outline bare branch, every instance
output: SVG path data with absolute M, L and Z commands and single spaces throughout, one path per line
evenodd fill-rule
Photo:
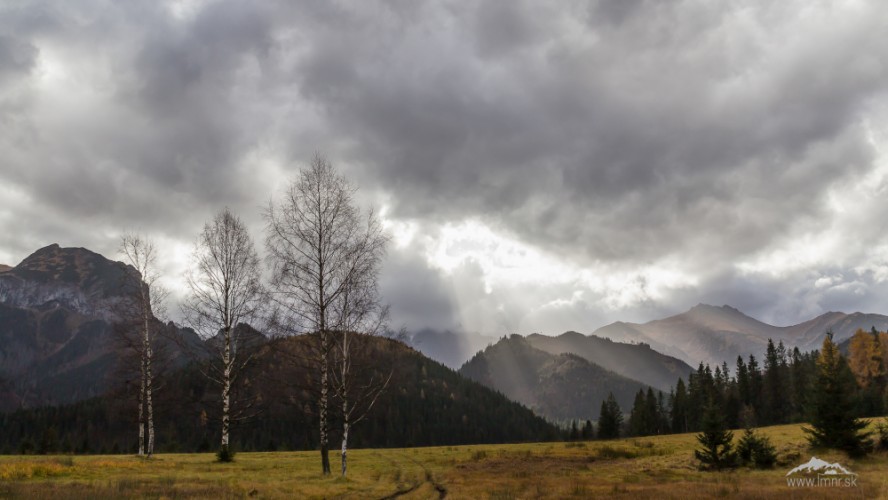
M 274 322 L 280 334 L 304 334 L 317 336 L 314 350 L 319 394 L 318 403 L 322 466 L 324 474 L 330 474 L 327 435 L 330 390 L 342 403 L 343 429 L 343 475 L 345 471 L 346 442 L 354 411 L 350 404 L 353 398 L 364 399 L 352 393 L 365 386 L 354 384 L 351 353 L 359 344 L 350 344 L 350 333 L 373 334 L 383 331 L 388 310 L 381 306 L 377 286 L 379 271 L 388 239 L 377 216 L 371 210 L 364 216 L 354 203 L 353 197 L 356 190 L 323 156 L 316 155 L 311 162 L 286 189 L 280 203 L 270 203 L 266 211 L 266 243 L 272 274 L 272 301 L 277 309 Z
M 193 266 L 185 276 L 191 293 L 183 306 L 186 321 L 205 342 L 216 350 L 218 355 L 211 359 L 207 375 L 209 379 L 220 384 L 222 392 L 222 425 L 221 448 L 227 457 L 231 419 L 241 415 L 232 409 L 232 385 L 252 358 L 251 354 L 242 352 L 251 347 L 249 340 L 242 339 L 240 333 L 251 321 L 260 317 L 261 309 L 265 302 L 266 292 L 260 281 L 260 264 L 252 242 L 243 223 L 226 208 L 204 227 L 193 254 Z

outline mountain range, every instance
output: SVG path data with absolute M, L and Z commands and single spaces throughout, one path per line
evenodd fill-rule
M 659 353 L 646 344 L 638 344 L 620 343 L 593 335 L 587 336 L 571 331 L 556 337 L 534 334 L 527 336 L 526 340 L 532 347 L 554 355 L 567 354 L 574 354 L 606 370 L 643 383 L 656 389 L 668 392 L 680 376 L 686 380 L 692 370 L 691 366 L 679 359 Z
M 764 355 L 769 338 L 776 343 L 781 342 L 789 349 L 797 347 L 804 352 L 819 349 L 827 331 L 833 332 L 835 341 L 840 344 L 848 340 L 858 329 L 888 331 L 888 316 L 879 314 L 828 312 L 798 324 L 787 326 L 774 326 L 751 317 L 728 305 L 718 306 L 699 304 L 686 312 L 640 324 L 619 321 L 594 330 L 589 336 L 570 331 L 555 337 L 535 333 L 527 336 L 533 346 L 551 353 L 573 352 L 608 369 L 643 381 L 655 387 L 663 387 L 655 380 L 666 373 L 647 374 L 650 367 L 642 358 L 625 359 L 619 352 L 626 352 L 627 344 L 644 345 L 655 351 L 680 360 L 694 367 L 702 362 L 715 366 L 724 362 L 733 367 L 738 356 L 748 357 L 751 353 L 760 359 Z M 423 353 L 451 367 L 459 366 L 496 339 L 476 334 L 422 330 L 407 341 Z
M 579 419 L 584 420 L 597 417 L 601 402 L 612 391 L 623 409 L 631 408 L 632 400 L 636 391 L 646 388 L 644 384 L 607 370 L 573 353 L 553 354 L 534 348 L 528 340 L 518 335 L 512 335 L 497 342 L 476 355 L 459 369 L 459 374 L 499 391 L 512 400 L 524 404 L 539 414 L 555 420 Z
M 503 338 L 479 352 L 458 370 L 463 375 L 501 392 L 511 399 L 522 403 L 544 416 L 555 420 L 596 418 L 603 400 L 612 392 L 625 413 L 630 410 L 636 393 L 649 387 L 668 392 L 679 377 L 687 378 L 693 369 L 681 360 L 660 354 L 644 344 L 621 344 L 597 337 L 568 332 L 555 338 L 536 334 L 525 337 L 514 335 Z
M 732 365 L 738 356 L 763 355 L 769 338 L 806 351 L 820 347 L 825 331 L 832 330 L 838 343 L 848 339 L 858 328 L 888 330 L 888 317 L 875 314 L 829 312 L 798 325 L 779 327 L 760 322 L 727 305 L 719 307 L 700 304 L 681 314 L 641 324 L 616 322 L 586 335 L 571 331 L 554 337 L 539 334 L 507 336 L 498 340 L 478 335 L 421 330 L 407 340 L 420 351 L 454 368 L 462 364 L 459 373 L 535 410 L 538 414 L 554 419 L 594 417 L 608 392 L 613 392 L 624 410 L 628 410 L 636 391 L 651 388 L 666 392 L 700 362 Z M 119 353 L 114 343 L 115 307 L 131 293 L 122 285 L 136 270 L 85 249 L 51 245 L 32 254 L 15 267 L 0 266 L 0 410 L 64 404 L 104 395 L 115 385 L 114 375 Z M 179 344 L 212 346 L 213 338 L 203 342 L 191 331 L 170 323 L 166 327 Z M 184 354 L 173 352 L 176 367 L 187 363 Z M 268 341 L 254 330 L 256 343 Z
M 91 442 L 83 448 L 96 451 L 130 448 L 135 442 L 132 433 L 136 391 L 123 380 L 120 366 L 123 352 L 116 337 L 122 328 L 120 304 L 130 299 L 140 278 L 134 268 L 82 248 L 64 248 L 54 244 L 36 251 L 17 266 L 0 271 L 0 429 L 0 452 L 16 450 L 21 442 L 33 442 L 48 427 L 62 433 L 57 438 L 73 443 Z M 391 365 L 391 380 L 373 412 L 354 436 L 354 446 L 411 446 L 557 439 L 561 431 L 523 406 L 490 389 L 461 376 L 397 340 L 371 337 L 352 361 L 352 371 L 364 366 L 382 370 Z M 242 378 L 245 387 L 239 389 L 252 398 L 253 409 L 263 411 L 236 434 L 240 449 L 310 449 L 317 446 L 310 383 L 304 381 L 315 371 L 302 366 L 288 368 L 294 359 L 309 359 L 306 335 L 272 340 L 248 325 L 239 325 L 244 345 L 257 352 Z M 170 451 L 199 450 L 213 432 L 211 416 L 219 409 L 219 387 L 208 382 L 199 367 L 218 339 L 201 340 L 193 331 L 170 323 L 166 325 L 168 332 L 160 340 L 171 357 L 158 377 L 155 399 L 160 439 Z
M 720 307 L 699 304 L 688 311 L 674 316 L 641 324 L 617 322 L 598 329 L 592 334 L 618 342 L 643 343 L 660 352 L 681 359 L 695 367 L 700 361 L 714 365 L 726 362 L 732 367 L 738 356 L 748 357 L 751 353 L 760 358 L 765 352 L 769 338 L 776 343 L 781 341 L 790 349 L 797 347 L 804 352 L 819 348 L 827 331 L 833 331 L 835 342 L 841 342 L 849 338 L 859 329 L 869 330 L 874 327 L 882 332 L 888 329 L 888 316 L 876 314 L 828 312 L 810 320 L 795 325 L 782 327 L 770 325 L 750 317 L 735 308 L 725 305 Z

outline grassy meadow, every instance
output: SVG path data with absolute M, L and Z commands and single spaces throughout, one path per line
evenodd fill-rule
M 355 450 L 350 452 L 349 478 L 321 478 L 318 452 L 239 453 L 232 464 L 217 464 L 213 454 L 161 454 L 148 461 L 131 456 L 0 456 L 0 498 L 215 498 L 455 498 L 585 498 L 589 497 L 683 499 L 723 497 L 748 498 L 888 498 L 888 453 L 879 453 L 857 461 L 832 451 L 809 450 L 799 425 L 785 425 L 761 429 L 777 447 L 779 463 L 774 470 L 739 469 L 726 473 L 699 472 L 691 455 L 697 444 L 693 434 L 583 442 Z M 793 466 L 806 462 L 812 454 L 831 462 L 837 461 L 859 474 L 858 488 L 834 487 L 789 488 L 783 475 Z M 331 453 L 335 473 L 339 456 Z

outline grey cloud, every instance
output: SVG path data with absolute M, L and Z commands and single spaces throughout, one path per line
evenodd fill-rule
M 786 326 L 810 319 L 829 311 L 852 312 L 884 312 L 883 297 L 888 291 L 888 283 L 876 281 L 870 273 L 859 274 L 849 270 L 832 267 L 815 271 L 802 271 L 777 278 L 762 276 L 735 274 L 723 274 L 705 283 L 692 293 L 677 294 L 673 298 L 672 314 L 682 311 L 701 301 L 700 297 L 705 297 L 706 302 L 717 305 L 728 304 L 757 319 L 780 326 Z M 823 278 L 831 278 L 829 284 L 822 285 L 817 282 Z
M 0 35 L 0 86 L 5 81 L 19 76 L 28 74 L 32 69 L 36 60 L 39 51 L 31 44 L 7 35 Z
M 644 6 L 650 8 L 652 3 L 645 0 L 596 0 L 589 3 L 589 21 L 594 24 L 598 25 L 600 24 L 618 26 L 622 24 Z
M 415 196 L 399 196 L 399 214 L 453 218 L 476 212 L 506 225 L 538 244 L 587 258 L 648 258 L 667 252 L 697 252 L 686 243 L 707 228 L 720 230 L 719 243 L 706 248 L 730 255 L 744 245 L 756 247 L 787 231 L 785 212 L 817 218 L 826 188 L 839 179 L 871 169 L 869 148 L 855 118 L 880 91 L 886 68 L 871 61 L 871 54 L 886 53 L 885 41 L 874 33 L 884 15 L 859 16 L 861 25 L 821 41 L 823 48 L 796 47 L 774 38 L 761 48 L 733 21 L 740 13 L 671 3 L 655 7 L 662 20 L 639 12 L 628 25 L 629 31 L 597 33 L 603 38 L 592 47 L 575 47 L 560 39 L 561 33 L 550 29 L 538 50 L 502 58 L 451 38 L 427 40 L 427 54 L 436 64 L 417 58 L 398 64 L 423 43 L 395 29 L 404 45 L 365 40 L 363 33 L 343 36 L 333 54 L 328 46 L 312 48 L 305 70 L 334 61 L 343 68 L 334 81 L 312 81 L 310 95 L 323 102 L 339 126 L 361 136 L 360 156 L 383 171 L 383 178 Z M 759 230 L 763 220 L 749 220 L 735 207 L 753 199 L 765 200 L 758 208 L 771 230 Z M 831 147 L 843 153 L 824 161 L 810 151 Z M 458 14 L 440 13 L 442 24 L 462 22 Z M 786 16 L 776 28 L 792 32 L 793 19 Z M 764 23 L 772 13 L 764 7 L 752 11 Z M 522 22 L 542 24 L 537 13 L 528 14 Z M 383 71 L 371 67 L 386 59 L 395 62 Z M 672 214 L 673 224 L 659 224 L 662 214 Z M 756 229 L 756 241 L 750 241 L 748 225 Z M 597 238 L 613 249 L 596 247 Z M 748 47 L 748 55 L 731 46 Z M 343 50 L 343 43 L 358 50 Z
M 458 315 L 452 300 L 452 291 L 438 271 L 429 268 L 428 264 L 422 257 L 396 249 L 389 253 L 380 282 L 380 291 L 390 305 L 392 327 L 397 330 L 403 327 L 413 332 L 425 328 L 442 330 L 455 329 L 458 324 Z
M 114 5 L 98 2 L 78 10 L 66 10 L 62 4 L 24 6 L 15 11 L 18 19 L 44 19 L 32 27 L 33 44 L 58 54 L 72 73 L 72 83 L 101 96 L 100 106 L 83 115 L 65 115 L 40 108 L 32 101 L 17 125 L 22 139 L 4 145 L 10 160 L 1 175 L 5 181 L 30 190 L 38 202 L 70 216 L 86 217 L 93 226 L 116 227 L 138 225 L 170 231 L 180 237 L 199 230 L 201 220 L 225 204 L 240 211 L 256 212 L 262 198 L 255 197 L 255 189 L 269 190 L 265 180 L 250 176 L 243 163 L 266 129 L 257 115 L 249 113 L 251 95 L 237 95 L 238 85 L 243 83 L 237 71 L 266 57 L 270 47 L 264 12 L 243 7 L 241 3 L 213 3 L 189 21 L 176 21 L 160 3 L 148 2 Z M 28 22 L 13 26 L 25 35 Z M 97 236 L 86 236 L 89 245 L 98 245 Z

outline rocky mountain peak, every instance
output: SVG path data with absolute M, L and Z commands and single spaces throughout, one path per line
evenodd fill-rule
M 72 284 L 95 291 L 99 287 L 107 296 L 117 293 L 127 273 L 135 273 L 134 269 L 120 262 L 111 261 L 101 255 L 84 248 L 62 248 L 57 244 L 53 244 L 36 251 L 25 259 L 13 269 L 14 273 L 25 279 L 42 282 L 58 282 Z
M 139 282 L 132 278 L 139 278 L 135 269 L 120 262 L 116 262 L 83 248 L 63 248 L 55 243 L 36 251 L 15 267 L 0 274 L 0 302 L 17 307 L 40 307 L 50 303 L 55 303 L 88 316 L 106 316 L 111 302 L 117 297 L 128 295 L 126 287 Z

